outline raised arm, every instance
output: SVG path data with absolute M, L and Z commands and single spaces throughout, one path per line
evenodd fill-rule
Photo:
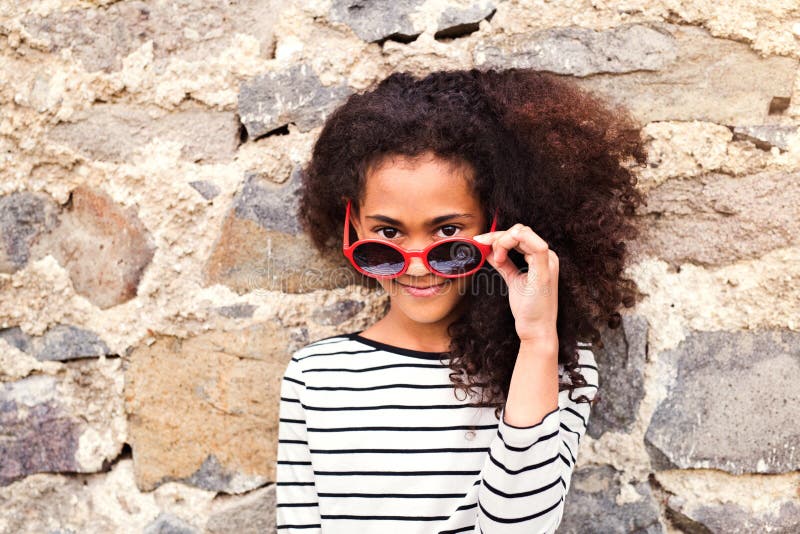
M 304 395 L 305 386 L 298 362 L 294 355 L 288 364 L 281 382 L 279 416 L 276 480 L 276 522 L 279 533 L 321 533 L 321 526 L 319 507 L 307 437 L 305 412 L 300 402 Z
M 553 534 L 561 522 L 565 502 L 577 456 L 580 439 L 585 433 L 590 413 L 590 404 L 574 402 L 569 397 L 569 390 L 558 392 L 558 407 L 548 413 L 536 424 L 524 427 L 508 424 L 505 420 L 505 407 L 502 412 L 497 434 L 491 444 L 489 454 L 481 473 L 482 481 L 478 495 L 478 509 L 474 533 L 491 534 Z M 590 349 L 578 347 L 580 370 L 588 385 L 575 389 L 572 394 L 575 399 L 584 393 L 589 399 L 594 399 L 598 385 L 598 376 L 595 358 Z

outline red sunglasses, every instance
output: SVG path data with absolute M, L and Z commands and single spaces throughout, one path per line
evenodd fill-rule
M 467 276 L 478 270 L 484 263 L 492 248 L 491 244 L 480 243 L 471 238 L 455 237 L 442 239 L 430 244 L 422 250 L 405 250 L 392 243 L 377 239 L 362 239 L 350 244 L 349 239 L 351 201 L 348 199 L 344 225 L 343 252 L 357 270 L 365 275 L 376 278 L 394 278 L 406 273 L 412 257 L 420 257 L 428 270 L 441 277 L 452 278 Z M 490 231 L 495 232 L 498 211 L 495 212 Z

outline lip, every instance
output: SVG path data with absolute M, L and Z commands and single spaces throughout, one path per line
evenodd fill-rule
M 424 297 L 436 295 L 442 292 L 449 282 L 446 281 L 439 284 L 428 286 L 423 288 L 406 285 L 399 282 L 397 282 L 408 295 L 419 297 Z

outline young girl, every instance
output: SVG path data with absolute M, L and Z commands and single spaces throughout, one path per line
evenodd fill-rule
M 368 92 L 353 95 L 327 119 L 305 172 L 299 213 L 304 227 L 320 250 L 338 254 L 369 287 L 381 286 L 391 298 L 388 312 L 366 329 L 323 338 L 294 352 L 282 380 L 277 469 L 277 526 L 280 532 L 367 533 L 553 533 L 560 524 L 573 470 L 599 384 L 591 343 L 601 347 L 599 325 L 619 326 L 619 305 L 633 306 L 636 286 L 621 275 L 627 258 L 624 239 L 636 236 L 633 213 L 642 201 L 630 164 L 644 164 L 647 156 L 631 116 L 556 76 L 529 70 L 481 70 L 435 72 L 420 79 L 406 73 L 394 73 Z

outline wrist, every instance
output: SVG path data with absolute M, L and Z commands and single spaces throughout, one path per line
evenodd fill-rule
M 552 356 L 557 358 L 559 350 L 559 338 L 555 335 L 550 336 L 540 336 L 532 338 L 520 338 L 520 355 L 529 354 L 539 357 Z

